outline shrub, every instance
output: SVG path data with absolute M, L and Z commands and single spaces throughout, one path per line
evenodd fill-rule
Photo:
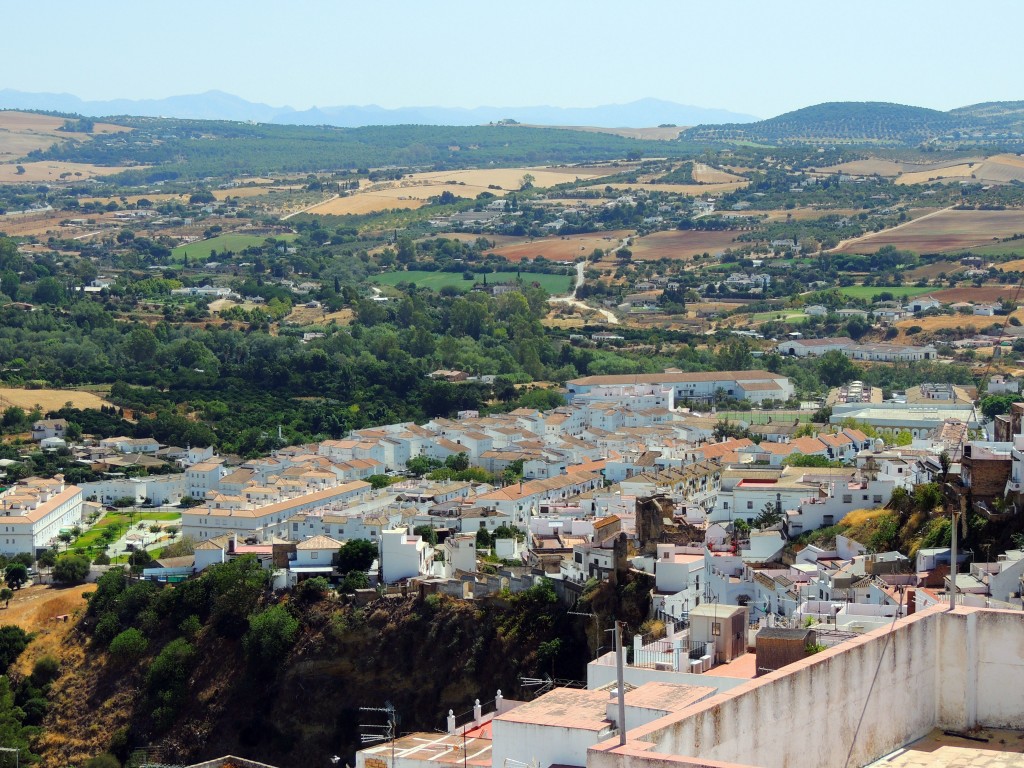
M 346 574 L 338 590 L 343 593 L 349 594 L 353 593 L 356 589 L 364 589 L 370 586 L 368 577 L 366 573 L 361 571 L 352 571 Z
M 61 583 L 76 583 L 84 581 L 89 574 L 90 564 L 88 557 L 75 554 L 66 554 L 57 558 L 53 571 L 54 580 Z
M 60 663 L 58 659 L 51 655 L 46 655 L 38 659 L 35 663 L 31 674 L 32 682 L 35 686 L 40 687 L 53 682 L 60 674 Z
M 128 666 L 141 658 L 148 648 L 149 642 L 143 634 L 137 628 L 129 628 L 117 635 L 111 642 L 109 648 L 111 656 L 118 666 Z
M 249 616 L 249 629 L 243 639 L 243 645 L 250 660 L 254 665 L 267 667 L 279 660 L 289 651 L 296 638 L 300 626 L 298 620 L 291 615 L 284 606 L 278 605 Z
M 157 728 L 165 729 L 173 722 L 185 697 L 185 690 L 190 670 L 195 658 L 195 648 L 183 638 L 177 638 L 166 645 L 150 666 L 146 679 L 147 690 L 152 706 L 152 715 Z
M 315 602 L 324 598 L 330 590 L 330 584 L 326 578 L 322 577 L 315 577 L 302 581 L 295 589 L 295 595 L 298 600 L 305 602 Z
M 188 639 L 193 639 L 198 635 L 202 628 L 202 623 L 197 615 L 193 614 L 180 621 L 178 628 Z
M 8 668 L 17 658 L 28 644 L 29 638 L 28 634 L 19 627 L 12 625 L 0 627 L 0 674 L 4 674 Z
M 84 763 L 83 768 L 121 768 L 121 763 L 115 756 L 106 752 L 95 756 Z

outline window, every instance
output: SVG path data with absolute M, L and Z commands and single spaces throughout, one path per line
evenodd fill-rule
M 868 501 L 869 497 L 868 494 L 864 494 L 862 497 L 863 502 L 864 501 Z
M 753 509 L 753 501 L 747 501 L 747 509 Z
M 292 530 L 294 531 L 298 531 L 298 523 L 293 523 Z
M 715 637 L 721 636 L 721 622 L 712 622 L 712 630 L 711 634 Z
M 320 552 L 314 551 L 310 554 L 311 559 L 318 559 L 319 553 Z
M 844 504 L 848 504 L 852 503 L 852 495 L 850 494 L 844 494 L 843 497 L 843 502 Z
M 873 496 L 873 503 L 877 504 L 882 503 L 882 495 L 877 494 Z

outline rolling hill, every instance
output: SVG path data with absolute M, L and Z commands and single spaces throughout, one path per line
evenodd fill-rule
M 769 144 L 830 142 L 845 143 L 872 143 L 896 145 L 918 144 L 943 140 L 969 144 L 1000 144 L 1006 146 L 1024 144 L 1024 102 L 993 102 L 963 107 L 946 112 L 919 107 L 882 102 L 829 102 L 796 110 L 769 119 L 747 124 L 700 125 L 682 132 L 680 139 L 701 142 L 725 142 L 746 141 Z

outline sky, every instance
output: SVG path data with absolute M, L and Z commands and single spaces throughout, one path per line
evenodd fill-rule
M 1013 30 L 1024 30 L 1024 3 L 1016 0 L 780 0 L 776 2 L 737 0 L 363 0 L 173 0 L 97 0 L 87 3 L 33 0 L 7 4 L 0 87 L 23 91 L 71 93 L 84 99 L 155 98 L 220 90 L 257 102 L 296 108 L 348 105 L 476 107 L 544 105 L 578 107 L 628 102 L 647 97 L 767 117 L 824 101 L 887 101 L 943 109 L 986 101 L 1024 99 L 1024 80 Z

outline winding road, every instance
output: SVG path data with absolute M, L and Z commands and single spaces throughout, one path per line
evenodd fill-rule
M 549 298 L 549 303 L 554 304 L 566 304 L 582 309 L 595 311 L 601 315 L 608 324 L 618 324 L 620 320 L 610 311 L 605 309 L 593 307 L 575 298 L 578 288 L 584 283 L 584 272 L 586 265 L 586 261 L 581 261 L 576 264 L 577 278 L 572 292 L 569 296 L 563 297 L 553 297 Z

